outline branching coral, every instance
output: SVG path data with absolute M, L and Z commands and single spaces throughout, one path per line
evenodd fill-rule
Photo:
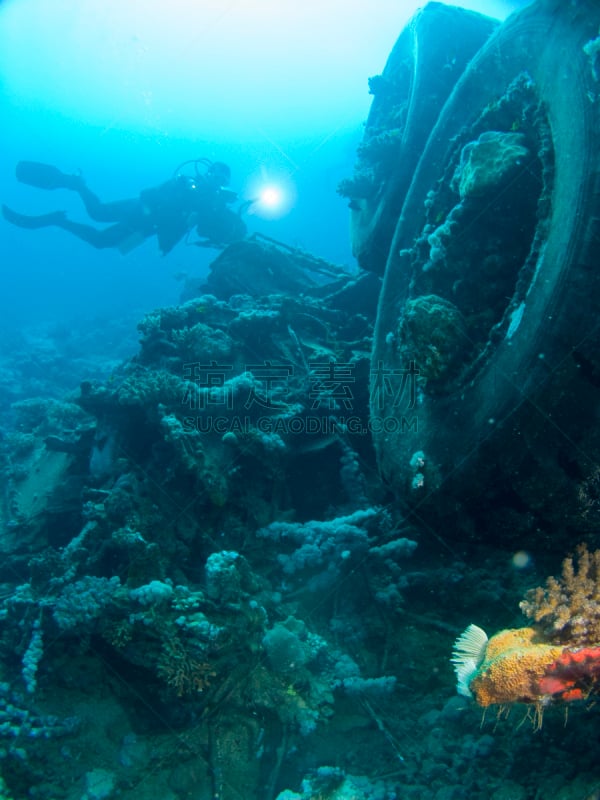
M 570 557 L 564 559 L 561 578 L 548 577 L 545 587 L 538 587 L 529 591 L 519 605 L 525 616 L 534 621 L 549 642 L 567 644 L 571 647 L 577 647 L 600 644 L 600 549 L 590 553 L 585 544 L 580 544 L 576 549 L 576 558 Z
M 175 636 L 168 636 L 163 643 L 163 648 L 157 664 L 157 674 L 165 680 L 167 684 L 175 690 L 178 697 L 204 691 L 210 685 L 212 680 L 217 674 L 212 665 L 206 661 L 201 661 L 190 654 L 181 641 Z

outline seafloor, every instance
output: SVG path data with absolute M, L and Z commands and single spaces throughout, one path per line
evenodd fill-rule
M 115 320 L 77 332 L 58 329 L 25 333 L 2 360 L 2 525 L 0 675 L 0 758 L 5 798 L 47 800 L 149 799 L 174 800 L 293 800 L 313 798 L 474 800 L 581 799 L 599 796 L 598 708 L 590 701 L 546 709 L 538 731 L 529 706 L 483 710 L 457 693 L 450 657 L 454 639 L 472 621 L 491 631 L 525 624 L 517 606 L 525 591 L 560 567 L 561 540 L 551 549 L 535 543 L 536 515 L 507 503 L 458 507 L 437 516 L 401 505 L 379 475 L 368 431 L 369 352 L 379 281 L 367 272 L 349 276 L 323 260 L 257 239 L 233 247 L 218 257 L 204 286 L 190 283 L 180 306 L 158 309 L 140 320 L 137 353 L 125 358 L 127 325 Z M 580 508 L 568 524 L 583 537 L 594 532 L 595 488 L 580 485 Z M 260 283 L 256 265 L 272 265 Z M 535 547 L 516 556 L 526 538 Z

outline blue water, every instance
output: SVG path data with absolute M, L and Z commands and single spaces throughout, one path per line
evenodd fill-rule
M 4 268 L 8 273 L 0 303 L 2 321 L 18 323 L 130 311 L 175 302 L 178 296 L 177 274 L 183 272 L 201 275 L 218 252 L 179 245 L 167 258 L 160 255 L 155 240 L 149 240 L 125 257 L 114 251 L 97 251 L 62 231 L 48 228 L 33 232 L 12 227 L 3 221 L 0 231 Z M 226 161 L 232 169 L 232 188 L 243 190 L 247 174 L 256 171 L 256 163 L 273 162 L 268 143 L 263 143 L 262 154 L 257 146 L 245 147 L 243 143 L 213 143 L 199 148 L 197 141 L 181 139 L 161 142 L 152 137 L 125 131 L 105 131 L 44 114 L 26 115 L 13 108 L 18 123 L 4 148 L 0 184 L 3 188 L 3 202 L 21 212 L 35 214 L 64 208 L 74 220 L 87 221 L 78 198 L 63 190 L 48 192 L 16 183 L 13 166 L 22 158 L 55 164 L 68 173 L 81 169 L 89 186 L 105 201 L 137 196 L 141 189 L 157 185 L 169 178 L 182 160 L 208 155 Z M 346 204 L 335 192 L 337 183 L 351 170 L 355 147 L 361 132 L 360 127 L 327 144 L 292 176 L 298 198 L 295 206 L 283 220 L 263 220 L 252 215 L 246 217 L 250 229 L 312 251 L 337 263 L 351 263 Z M 311 142 L 289 149 L 300 163 L 310 155 Z M 15 142 L 16 131 L 25 131 L 25 135 Z M 43 138 L 36 133 L 38 124 L 44 132 Z
M 283 178 L 295 189 L 295 200 L 286 217 L 278 220 L 248 219 L 249 228 L 316 253 L 336 263 L 351 265 L 346 202 L 335 194 L 338 181 L 352 173 L 354 155 L 369 108 L 367 77 L 381 71 L 397 34 L 418 3 L 357 4 L 351 11 L 338 1 L 294 10 L 276 3 L 177 4 L 166 11 L 161 4 L 79 3 L 64 0 L 51 6 L 39 0 L 11 0 L 0 10 L 0 67 L 5 78 L 0 84 L 1 144 L 0 185 L 2 201 L 27 214 L 63 209 L 86 221 L 75 199 L 65 191 L 50 194 L 16 184 L 13 167 L 21 158 L 51 163 L 70 173 L 80 168 L 90 186 L 104 201 L 131 196 L 170 177 L 177 163 L 202 156 L 225 161 L 232 167 L 232 187 L 247 199 L 254 178 L 262 173 Z M 110 252 L 97 252 L 57 230 L 31 232 L 14 229 L 0 220 L 0 248 L 5 276 L 0 301 L 0 318 L 6 325 L 113 314 L 175 302 L 179 291 L 174 276 L 181 272 L 204 273 L 214 253 L 179 246 L 166 260 L 160 257 L 152 240 L 125 258 Z M 507 0 L 480 2 L 478 8 L 502 17 L 518 4 Z M 340 35 L 332 35 L 337 22 Z

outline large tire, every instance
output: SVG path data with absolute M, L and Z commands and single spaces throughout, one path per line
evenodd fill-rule
M 474 57 L 444 107 L 426 145 L 400 215 L 389 254 L 378 312 L 373 355 L 372 416 L 376 449 L 382 473 L 396 491 L 419 505 L 482 496 L 489 502 L 495 485 L 543 511 L 596 469 L 600 452 L 600 358 L 598 333 L 600 302 L 600 75 L 599 38 L 600 6 L 592 0 L 576 4 L 544 0 L 509 18 Z
M 401 33 L 388 59 L 382 74 L 370 79 L 370 89 L 374 97 L 359 154 L 354 178 L 342 184 L 341 191 L 351 198 L 351 235 L 353 252 L 362 268 L 382 275 L 397 219 L 414 171 L 428 136 L 444 104 L 471 58 L 496 28 L 497 22 L 485 16 L 432 1 L 415 15 Z

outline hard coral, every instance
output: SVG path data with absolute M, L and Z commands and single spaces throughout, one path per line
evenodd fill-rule
M 567 644 L 572 648 L 600 644 L 600 549 L 590 553 L 585 544 L 580 544 L 576 549 L 576 559 L 569 557 L 563 561 L 561 578 L 549 577 L 545 587 L 538 587 L 529 591 L 519 605 L 525 616 L 537 623 L 549 642 Z
M 463 149 L 460 162 L 452 181 L 453 187 L 460 194 L 461 200 L 467 197 L 476 197 L 488 194 L 491 191 L 495 191 L 509 179 L 522 164 L 529 154 L 525 138 L 522 134 L 514 132 L 486 131 L 476 141 L 468 143 Z
M 157 663 L 157 673 L 170 687 L 174 689 L 178 697 L 202 692 L 211 685 L 212 679 L 216 677 L 217 673 L 212 665 L 207 661 L 202 661 L 192 655 L 183 643 L 177 636 L 166 634 L 161 653 Z

